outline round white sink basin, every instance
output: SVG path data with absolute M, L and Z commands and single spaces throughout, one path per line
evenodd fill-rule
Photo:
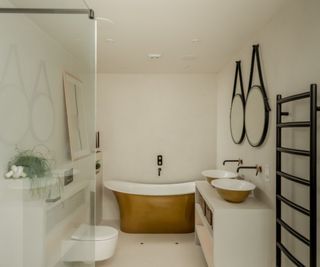
M 233 180 L 227 179 L 222 179 L 218 180 L 214 180 L 210 183 L 217 189 L 217 191 L 222 198 L 230 202 L 239 203 L 245 201 L 251 191 L 253 191 L 256 187 L 254 184 L 247 181 L 241 180 L 231 179 Z
M 223 170 L 206 170 L 201 173 L 201 174 L 206 177 L 209 183 L 213 180 L 218 179 L 230 179 L 238 177 L 239 176 L 235 173 Z

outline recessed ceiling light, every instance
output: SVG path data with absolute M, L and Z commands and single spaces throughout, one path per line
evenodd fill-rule
M 148 54 L 148 57 L 151 59 L 159 59 L 161 56 L 161 54 L 160 54 L 150 53 L 152 54 Z

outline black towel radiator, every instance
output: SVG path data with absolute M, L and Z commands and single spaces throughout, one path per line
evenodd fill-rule
M 282 253 L 289 258 L 294 265 L 300 267 L 306 266 L 298 260 L 285 246 L 281 241 L 281 231 L 284 229 L 307 246 L 309 247 L 309 267 L 317 267 L 317 113 L 320 109 L 317 105 L 317 84 L 312 84 L 309 91 L 307 92 L 283 98 L 281 95 L 277 95 L 277 105 L 276 158 L 276 266 L 281 267 L 281 261 Z M 293 128 L 297 127 L 310 127 L 310 150 L 304 150 L 282 147 L 282 142 L 281 133 L 283 128 Z M 281 164 L 281 153 L 287 153 L 295 155 L 305 156 L 309 157 L 309 167 L 310 169 L 309 180 L 305 179 L 283 172 Z M 293 202 L 282 195 L 281 184 L 281 178 L 309 187 L 310 204 L 309 209 L 307 209 Z M 310 121 L 288 122 L 282 122 L 282 116 L 288 116 L 290 113 L 282 111 L 282 104 L 306 98 L 310 98 Z M 309 217 L 310 236 L 307 238 L 294 229 L 284 221 L 282 220 L 281 211 L 281 203 L 285 203 L 289 207 Z

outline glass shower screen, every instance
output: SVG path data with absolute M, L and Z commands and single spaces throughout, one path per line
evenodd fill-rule
M 26 12 L 14 13 L 0 13 L 0 160 L 0 267 L 53 267 L 68 266 L 75 261 L 79 267 L 86 261 L 86 266 L 94 266 L 94 246 L 90 244 L 82 255 L 77 256 L 77 243 L 72 237 L 81 224 L 94 224 L 95 156 L 95 82 L 96 24 L 94 20 L 89 18 L 89 13 L 65 12 L 50 14 Z M 1 8 L 30 8 L 30 3 L 42 3 L 46 1 L 1 1 Z M 32 6 L 32 8 L 48 8 L 43 6 Z M 17 2 L 22 2 L 27 6 L 20 6 Z

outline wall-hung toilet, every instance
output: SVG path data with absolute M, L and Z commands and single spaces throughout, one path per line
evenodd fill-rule
M 63 260 L 66 262 L 87 262 L 102 261 L 110 258 L 114 255 L 117 243 L 118 237 L 118 230 L 108 226 L 94 226 L 82 224 L 72 235 L 70 240 L 64 241 L 62 250 L 63 256 Z

